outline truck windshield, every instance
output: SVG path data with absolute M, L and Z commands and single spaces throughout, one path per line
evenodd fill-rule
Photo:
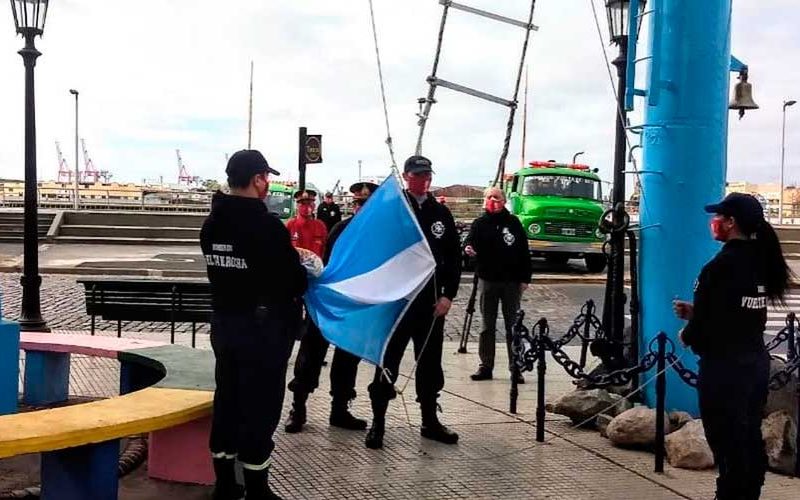
M 285 218 L 289 216 L 291 212 L 292 198 L 288 193 L 276 192 L 270 192 L 265 200 L 269 211 L 281 218 Z
M 599 200 L 601 195 L 599 182 L 590 178 L 559 175 L 532 175 L 524 178 L 522 189 L 522 195 L 534 196 L 538 195 L 585 198 Z

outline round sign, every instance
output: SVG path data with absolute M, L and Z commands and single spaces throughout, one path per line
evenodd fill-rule
M 321 161 L 321 141 L 319 136 L 307 136 L 305 146 L 305 151 L 306 161 L 309 163 L 315 163 Z

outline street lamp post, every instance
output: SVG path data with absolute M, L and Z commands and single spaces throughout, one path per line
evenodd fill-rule
M 797 100 L 787 100 L 783 102 L 782 115 L 783 113 L 782 122 L 782 131 L 781 154 L 780 181 L 779 206 L 779 224 L 783 224 L 783 206 L 784 184 L 785 151 L 786 112 L 787 108 L 796 104 Z
M 35 48 L 34 40 L 37 35 L 41 36 L 43 32 L 49 0 L 12 0 L 11 3 L 16 32 L 25 39 L 25 47 L 18 52 L 23 58 L 25 70 L 25 174 L 24 215 L 24 250 L 23 273 L 21 278 L 22 294 L 21 312 L 19 322 L 22 331 L 48 331 L 46 323 L 41 315 L 39 289 L 42 282 L 38 272 L 38 234 L 36 141 L 34 85 L 34 69 L 37 57 L 42 54 Z
M 612 202 L 614 227 L 619 228 L 624 225 L 625 190 L 626 129 L 625 93 L 627 70 L 627 54 L 630 7 L 630 0 L 606 0 L 606 6 L 611 42 L 620 49 L 617 58 L 612 62 L 617 70 L 618 79 L 615 118 L 616 127 L 613 172 L 613 191 Z M 621 229 L 611 232 L 610 243 L 610 256 L 608 270 L 608 278 L 603 322 L 611 339 L 622 344 L 625 322 L 624 308 L 627 300 L 624 288 L 624 251 L 626 234 Z M 638 13 L 639 17 L 644 10 L 645 0 L 640 0 Z
M 572 160 L 572 164 L 576 164 L 577 160 L 578 157 L 585 154 L 584 150 L 579 152 L 576 152 L 573 156 Z
M 74 141 L 75 163 L 74 194 L 74 202 L 73 206 L 75 210 L 79 210 L 79 184 L 80 180 L 79 178 L 80 174 L 79 165 L 79 151 L 78 147 L 79 137 L 78 121 L 79 101 L 79 91 L 70 88 L 69 93 L 75 96 L 75 136 Z

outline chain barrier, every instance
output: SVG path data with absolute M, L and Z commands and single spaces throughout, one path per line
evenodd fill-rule
M 793 372 L 798 371 L 798 376 L 800 376 L 800 357 L 797 357 L 786 363 L 783 370 L 777 372 L 770 377 L 769 384 L 769 389 L 774 391 L 779 390 L 786 386 L 792 379 Z
M 671 365 L 674 371 L 676 372 L 683 382 L 692 387 L 696 388 L 698 384 L 698 374 L 695 372 L 685 367 L 673 352 L 672 354 L 667 355 L 667 360 Z

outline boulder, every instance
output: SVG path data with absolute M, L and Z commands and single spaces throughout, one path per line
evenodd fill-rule
M 796 451 L 796 442 L 797 428 L 787 411 L 779 411 L 771 414 L 763 420 L 761 428 L 767 456 L 770 469 L 783 474 L 792 475 L 794 470 Z
M 589 420 L 585 425 L 594 425 L 593 417 L 607 409 L 615 403 L 619 399 L 614 399 L 607 391 L 603 389 L 581 390 L 579 389 L 566 394 L 550 404 L 547 405 L 546 409 L 551 412 L 569 417 L 574 424 L 579 424 Z
M 681 428 L 667 435 L 665 439 L 665 446 L 667 458 L 670 464 L 675 467 L 699 470 L 714 467 L 714 458 L 705 436 L 702 420 L 691 420 L 684 423 Z
M 796 390 L 798 382 L 797 374 L 793 374 L 789 383 L 780 389 L 774 391 L 770 390 L 768 396 L 767 404 L 764 411 L 763 416 L 766 417 L 776 412 L 784 411 L 791 415 L 793 419 L 797 420 L 797 394 Z M 779 371 L 783 370 L 785 366 L 785 362 L 780 359 L 772 359 L 770 365 L 770 378 Z
M 689 413 L 681 411 L 673 411 L 668 414 L 670 425 L 672 432 L 674 432 L 680 429 L 688 423 L 693 421 L 693 417 Z
M 633 403 L 629 400 L 618 394 L 617 393 L 609 392 L 610 398 L 614 401 L 615 405 L 604 412 L 604 414 L 614 417 L 634 407 Z
M 643 406 L 639 406 L 628 410 L 617 416 L 610 422 L 606 431 L 613 444 L 620 446 L 646 446 L 651 445 L 655 442 L 656 414 L 655 410 Z M 670 427 L 668 416 L 665 413 L 664 426 L 665 433 L 669 433 Z
M 607 429 L 608 425 L 613 419 L 613 417 L 609 415 L 601 414 L 596 419 L 596 426 L 600 433 L 601 437 L 608 437 L 607 433 Z

